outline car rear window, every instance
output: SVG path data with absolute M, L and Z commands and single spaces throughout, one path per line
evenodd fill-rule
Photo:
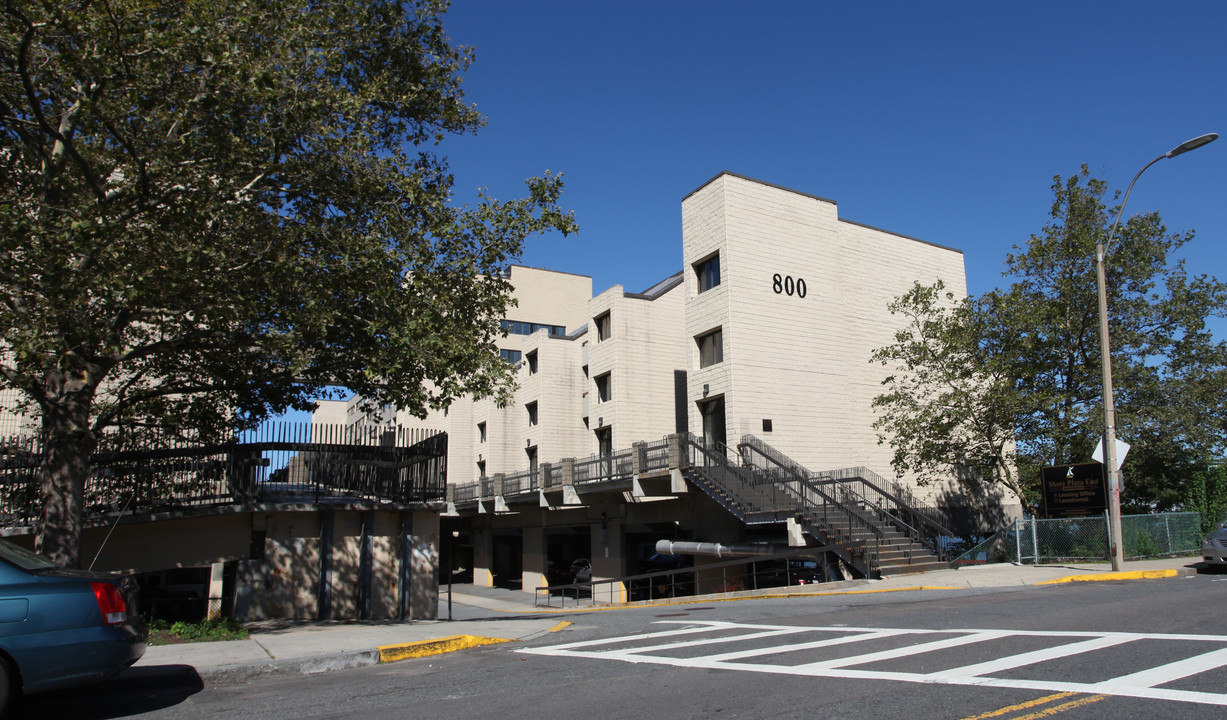
M 4 540 L 0 540 L 0 558 L 20 568 L 27 570 L 37 570 L 55 568 L 55 564 L 40 555 Z

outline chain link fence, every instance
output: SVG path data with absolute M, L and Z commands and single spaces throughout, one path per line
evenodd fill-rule
M 1024 518 L 968 550 L 951 563 L 954 567 L 998 563 L 1036 564 L 1070 562 L 1097 562 L 1110 560 L 1108 519 L 1106 514 L 1102 517 L 1051 519 Z M 1203 535 L 1198 512 L 1121 516 L 1123 552 L 1126 559 L 1137 559 L 1199 554 Z

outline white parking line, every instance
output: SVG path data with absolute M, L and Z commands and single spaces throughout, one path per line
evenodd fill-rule
M 519 650 L 527 654 L 612 660 L 683 667 L 802 676 L 1004 688 L 1111 695 L 1227 706 L 1227 694 L 1171 689 L 1157 686 L 1227 666 L 1227 636 L 1073 631 L 1015 631 L 988 629 L 917 629 L 846 627 L 807 627 L 709 622 L 667 621 L 661 624 L 684 624 L 688 626 L 671 630 Z M 1221 645 L 1209 652 L 1102 681 L 1084 683 L 1010 678 L 1009 671 L 1140 640 L 1160 640 Z M 1052 647 L 930 673 L 859 670 L 856 666 L 1015 637 L 1039 637 L 1070 641 Z M 940 634 L 943 638 L 901 647 L 796 664 L 743 662 L 750 658 L 772 655 L 784 658 L 791 653 L 884 640 L 909 635 L 919 638 Z M 811 641 L 744 648 L 735 647 L 748 641 L 799 635 L 814 634 L 825 636 Z M 706 646 L 727 646 L 726 651 L 700 657 L 678 657 L 661 653 Z M 641 642 L 648 643 L 631 647 L 609 647 Z M 729 633 L 704 638 L 703 633 Z

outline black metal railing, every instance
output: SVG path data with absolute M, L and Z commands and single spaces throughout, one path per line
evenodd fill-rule
M 774 590 L 795 591 L 825 582 L 834 582 L 844 579 L 836 566 L 821 562 L 815 554 L 827 548 L 809 548 L 773 556 L 748 557 L 621 577 L 539 587 L 535 588 L 535 605 L 551 607 L 573 605 L 612 605 L 637 602 L 656 601 L 697 596 Z M 799 558 L 811 559 L 810 569 L 797 568 L 791 561 Z
M 667 470 L 669 467 L 669 440 L 665 438 L 659 441 L 651 443 L 643 443 L 642 448 L 641 470 L 645 471 L 662 470 Z
M 950 549 L 956 545 L 958 538 L 933 517 L 938 511 L 918 502 L 911 492 L 895 483 L 886 480 L 862 467 L 819 473 L 813 473 L 753 435 L 745 435 L 738 446 L 752 463 L 755 458 L 765 461 L 766 466 L 802 478 L 819 490 L 828 501 L 853 510 L 866 521 L 882 529 L 884 525 L 903 535 L 908 541 L 926 547 L 938 560 L 947 561 Z
M 573 485 L 579 485 L 592 484 L 629 479 L 633 473 L 632 449 L 626 449 L 607 455 L 593 455 L 581 460 L 575 460 L 573 466 Z
M 90 459 L 90 472 L 84 488 L 85 517 L 110 515 L 119 512 L 158 512 L 251 503 L 319 502 L 337 499 L 383 503 L 409 503 L 443 499 L 446 486 L 447 436 L 405 429 L 277 423 L 219 441 L 150 433 L 137 437 L 105 438 Z M 0 441 L 0 525 L 26 525 L 36 522 L 42 512 L 37 481 L 45 445 L 35 436 Z
M 792 468 L 780 466 L 770 469 L 756 467 L 741 454 L 720 443 L 712 444 L 688 434 L 686 440 L 690 461 L 690 469 L 705 491 L 745 523 L 776 522 L 796 518 L 809 523 L 827 539 L 834 551 L 859 572 L 869 576 L 876 567 L 881 547 L 885 544 L 885 531 L 855 507 L 841 504 L 819 485 Z

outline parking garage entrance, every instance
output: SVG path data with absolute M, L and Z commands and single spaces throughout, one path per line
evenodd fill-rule
M 590 528 L 586 526 L 573 526 L 549 529 L 546 533 L 546 578 L 549 585 L 554 586 L 569 584 L 575 582 L 585 565 L 590 563 L 592 546 Z

